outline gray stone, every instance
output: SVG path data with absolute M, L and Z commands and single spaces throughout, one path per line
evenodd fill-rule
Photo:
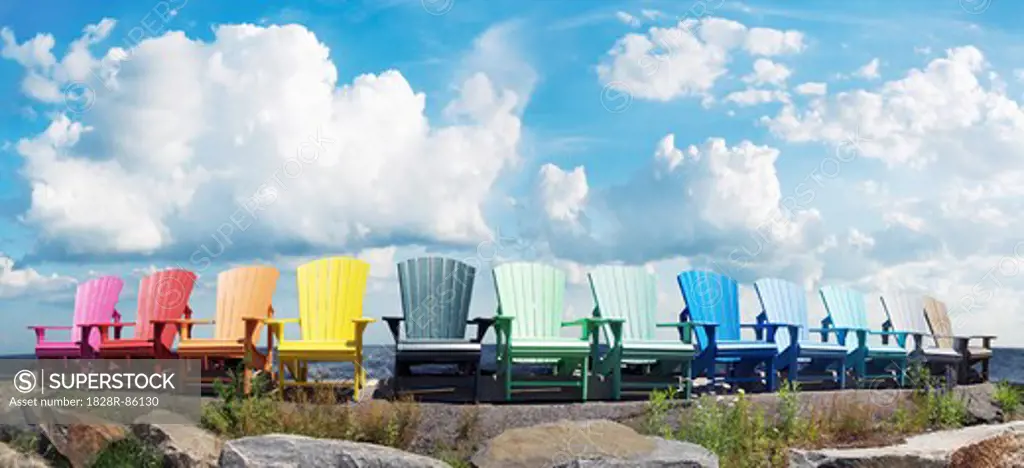
M 135 420 L 131 428 L 134 435 L 144 442 L 156 448 L 165 455 L 165 467 L 179 468 L 216 467 L 222 446 L 221 440 L 213 434 L 194 425 L 188 419 L 164 410 L 157 410 Z
M 508 430 L 487 442 L 472 458 L 472 463 L 479 468 L 521 468 L 548 467 L 553 468 L 602 467 L 718 467 L 717 458 L 710 451 L 693 444 L 640 435 L 627 426 L 607 420 L 594 420 L 576 421 L 564 420 L 558 422 Z
M 44 459 L 33 454 L 23 454 L 0 442 L 0 467 L 11 468 L 46 468 L 50 466 Z
M 431 458 L 388 447 L 370 444 L 338 440 L 330 440 L 291 435 L 271 434 L 271 435 L 242 438 L 225 443 L 219 459 L 219 466 L 233 468 L 286 468 L 293 467 L 382 468 L 386 467 L 403 468 L 451 468 L 448 464 Z
M 935 432 L 908 438 L 905 443 L 887 447 L 852 449 L 831 449 L 810 451 L 790 450 L 790 466 L 794 468 L 827 467 L 856 467 L 915 468 L 948 467 L 997 468 L 1024 467 L 1024 421 L 999 425 L 966 427 L 961 429 Z
M 992 424 L 1005 421 L 1001 410 L 994 400 L 995 386 L 991 383 L 984 383 L 970 386 L 960 386 L 956 388 L 956 394 L 962 397 L 966 403 L 968 415 L 968 419 L 967 423 L 971 425 L 978 424 Z

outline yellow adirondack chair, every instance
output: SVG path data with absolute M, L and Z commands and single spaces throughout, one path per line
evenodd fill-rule
M 370 267 L 368 263 L 356 259 L 344 257 L 333 257 L 314 261 L 300 266 L 297 273 L 299 308 L 299 319 L 271 319 L 264 321 L 277 340 L 278 381 L 281 386 L 307 384 L 308 362 L 353 362 L 355 369 L 353 382 L 354 398 L 358 400 L 360 391 L 365 384 L 366 374 L 362 366 L 364 329 L 376 319 L 363 317 L 363 300 Z M 301 333 L 299 340 L 284 340 L 283 325 L 287 323 L 298 323 Z M 287 365 L 296 381 L 290 382 L 286 381 L 284 372 Z
M 197 358 L 203 360 L 203 367 L 206 371 L 211 361 L 249 358 L 245 370 L 245 383 L 248 388 L 253 368 L 270 371 L 269 352 L 266 356 L 256 348 L 262 322 L 273 317 L 272 299 L 280 273 L 277 269 L 269 266 L 245 266 L 221 272 L 218 276 L 216 314 L 216 321 L 186 319 L 169 321 L 177 325 L 180 336 L 177 353 L 180 358 Z M 195 338 L 191 336 L 192 325 L 215 324 L 214 338 Z M 272 347 L 271 336 L 268 332 L 267 341 L 268 350 Z

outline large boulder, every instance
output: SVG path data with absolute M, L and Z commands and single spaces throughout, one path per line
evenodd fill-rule
M 137 418 L 131 428 L 134 435 L 143 442 L 157 449 L 165 455 L 165 467 L 180 468 L 216 467 L 223 442 L 215 435 L 196 426 L 186 418 L 164 410 L 157 410 L 149 414 Z
M 1024 466 L 1024 421 L 999 425 L 975 426 L 954 430 L 940 431 L 908 438 L 905 443 L 889 447 L 848 449 L 830 449 L 809 451 L 790 450 L 790 466 L 796 468 L 825 467 L 881 467 L 892 468 L 929 467 L 984 468 L 1004 468 Z
M 23 454 L 0 442 L 0 467 L 13 468 L 45 468 L 49 467 L 45 460 L 33 454 Z
M 717 457 L 709 451 L 697 445 L 641 435 L 629 427 L 607 420 L 594 420 L 576 421 L 564 420 L 558 422 L 508 430 L 487 442 L 472 458 L 472 463 L 479 468 L 608 467 L 718 467 Z
M 109 443 L 124 438 L 127 432 L 123 425 L 108 423 L 91 422 L 93 423 L 69 424 L 40 424 L 41 433 L 58 452 L 65 457 L 74 468 L 86 468 L 90 466 L 97 456 Z
M 984 383 L 982 384 L 956 387 L 955 391 L 965 402 L 968 414 L 968 424 L 972 425 L 977 424 L 991 424 L 1003 422 L 1005 417 L 994 399 L 995 389 L 995 385 L 991 383 Z
M 390 467 L 397 468 L 451 468 L 448 464 L 431 458 L 388 447 L 370 444 L 338 440 L 319 439 L 301 436 L 273 434 L 264 436 L 248 437 L 230 441 L 224 444 L 219 461 L 221 467 L 236 468 L 276 468 L 297 467 L 350 468 Z

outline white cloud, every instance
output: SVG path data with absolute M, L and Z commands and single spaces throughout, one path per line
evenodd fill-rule
M 876 79 L 880 78 L 879 69 L 880 62 L 878 58 L 874 58 L 868 63 L 858 69 L 854 73 L 854 75 L 867 79 Z
M 518 113 L 531 90 L 537 76 L 501 43 L 511 28 L 505 24 L 483 34 L 466 58 L 466 69 L 477 65 L 490 73 L 466 73 L 457 98 L 444 109 L 449 122 L 429 121 L 425 114 L 426 99 L 396 70 L 361 75 L 349 84 L 337 84 L 337 72 L 326 47 L 301 25 L 262 27 L 241 25 L 218 27 L 211 41 L 194 40 L 177 31 L 140 42 L 127 62 L 125 50 L 111 49 L 104 60 L 82 60 L 83 69 L 108 78 L 107 83 L 91 83 L 98 91 L 93 106 L 73 119 L 59 113 L 43 133 L 20 141 L 17 146 L 32 193 L 31 207 L 23 216 L 53 246 L 72 253 L 147 253 L 175 247 L 188 249 L 242 243 L 270 248 L 281 245 L 371 247 L 397 237 L 448 243 L 469 243 L 492 234 L 482 210 L 501 171 L 518 160 L 521 123 Z M 87 30 L 80 43 L 94 43 L 110 30 L 102 23 Z
M 752 89 L 747 89 L 742 91 L 732 92 L 725 97 L 726 101 L 735 103 L 740 106 L 744 107 L 773 102 L 789 102 L 789 97 L 787 93 L 776 90 Z
M 68 288 L 76 283 L 75 279 L 55 274 L 45 276 L 30 268 L 16 269 L 14 262 L 11 258 L 0 255 L 0 299 L 10 299 L 28 295 L 49 293 Z
M 652 27 L 646 34 L 630 33 L 619 39 L 597 68 L 601 81 L 607 85 L 632 94 L 635 98 L 665 101 L 680 97 L 697 95 L 706 96 L 718 79 L 725 75 L 732 55 L 741 50 L 751 55 L 770 56 L 803 51 L 803 35 L 796 31 L 780 31 L 762 28 L 749 29 L 739 22 L 718 18 L 711 17 L 698 20 L 688 18 L 669 28 Z
M 794 89 L 798 94 L 807 95 L 817 95 L 819 96 L 827 94 L 827 84 L 823 82 L 806 82 L 795 87 Z
M 819 267 L 808 262 L 807 252 L 820 241 L 816 232 L 818 221 L 817 213 L 805 210 L 790 211 L 781 209 L 782 195 L 774 165 L 780 151 L 745 141 L 729 147 L 723 139 L 710 138 L 702 146 L 676 147 L 674 135 L 670 134 L 659 141 L 649 167 L 620 185 L 598 189 L 588 189 L 586 199 L 573 198 L 572 217 L 562 215 L 566 210 L 548 212 L 553 250 L 556 255 L 589 264 L 605 261 L 647 262 L 682 255 L 705 260 L 712 258 L 724 268 L 752 272 L 816 277 Z M 571 173 L 549 165 L 541 180 L 540 201 L 545 205 L 555 205 L 567 198 L 559 194 L 579 192 L 586 183 L 582 169 L 578 168 Z M 583 217 L 588 221 L 584 227 L 573 220 Z
M 549 218 L 563 222 L 578 223 L 582 208 L 586 201 L 587 195 L 589 190 L 584 169 L 581 165 L 570 172 L 565 172 L 552 164 L 546 164 L 540 168 L 540 181 L 539 185 L 540 199 L 544 201 L 543 207 L 546 214 Z
M 621 21 L 621 22 L 634 28 L 641 27 L 642 23 L 639 19 L 628 13 L 619 10 L 616 14 L 616 18 Z
M 750 84 L 759 85 L 772 84 L 770 85 L 782 86 L 791 74 L 791 71 L 784 65 L 762 58 L 755 61 L 753 65 L 753 72 L 743 78 L 743 81 Z

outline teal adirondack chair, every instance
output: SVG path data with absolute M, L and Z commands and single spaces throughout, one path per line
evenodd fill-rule
M 816 380 L 824 376 L 835 379 L 840 388 L 845 388 L 846 364 L 846 347 L 835 342 L 816 341 L 812 339 L 808 322 L 808 308 L 807 299 L 804 289 L 796 283 L 773 278 L 755 280 L 754 287 L 763 312 L 758 317 L 758 323 L 770 323 L 790 327 L 790 333 L 781 333 L 776 337 L 778 369 L 786 371 L 787 380 L 792 381 Z M 790 338 L 795 332 L 797 337 L 795 341 Z
M 887 316 L 887 320 L 883 325 L 883 330 L 906 333 L 897 337 L 897 344 L 910 352 L 910 358 L 916 361 L 922 361 L 934 373 L 943 373 L 949 386 L 958 381 L 957 375 L 961 360 L 961 354 L 955 350 L 925 345 L 924 337 L 932 338 L 925 314 L 924 296 L 907 291 L 888 291 L 883 294 L 880 299 Z M 914 340 L 908 340 L 907 336 L 912 336 Z
M 403 315 L 399 317 L 383 317 L 390 329 L 396 344 L 396 353 L 394 361 L 393 385 L 396 391 L 402 390 L 402 383 L 412 380 L 411 366 L 421 364 L 453 364 L 458 366 L 461 375 L 472 376 L 472 394 L 475 402 L 479 396 L 481 342 L 494 320 L 490 318 L 469 319 L 468 315 L 476 269 L 462 261 L 439 257 L 411 258 L 397 265 Z M 467 339 L 465 335 L 468 323 L 476 326 L 475 338 Z M 400 326 L 404 325 L 404 338 L 401 333 Z
M 656 323 L 657 305 L 656 277 L 639 267 L 615 266 L 601 266 L 590 272 L 588 276 L 595 304 L 594 317 L 623 320 L 620 340 L 614 340 L 614 321 L 602 328 L 607 341 L 621 343 L 620 347 L 613 345 L 609 353 L 618 353 L 622 363 L 628 366 L 652 366 L 654 381 L 637 379 L 622 380 L 621 365 L 615 365 L 613 383 L 618 382 L 613 391 L 617 400 L 622 387 L 644 389 L 667 387 L 678 381 L 676 375 L 680 375 L 684 383 L 684 397 L 689 399 L 692 387 L 690 372 L 691 363 L 697 352 L 689 333 L 684 341 L 676 340 L 658 340 L 655 336 L 656 327 L 677 327 L 690 325 L 678 323 Z M 614 363 L 619 361 L 613 358 L 608 361 Z
M 501 265 L 493 269 L 494 280 L 498 302 L 495 326 L 497 337 L 497 354 L 498 374 L 502 380 L 506 402 L 511 400 L 514 387 L 579 387 L 584 401 L 588 398 L 590 355 L 596 352 L 596 340 L 591 340 L 603 320 L 585 318 L 569 322 L 563 322 L 563 297 L 566 281 L 565 273 L 555 267 L 537 263 L 515 262 Z M 513 379 L 513 367 L 515 363 L 554 364 L 558 380 L 536 379 Z M 568 338 L 560 336 L 561 328 L 570 326 L 583 328 L 579 338 Z
M 820 332 L 824 342 L 830 334 L 836 334 L 840 343 L 847 347 L 847 367 L 854 369 L 857 380 L 894 378 L 901 387 L 905 381 L 908 356 L 906 350 L 897 345 L 884 343 L 878 344 L 869 342 L 869 336 L 905 336 L 905 333 L 880 330 L 868 324 L 867 311 L 863 293 L 849 288 L 834 286 L 824 286 L 819 290 L 828 315 L 822 322 L 823 328 L 810 331 Z

